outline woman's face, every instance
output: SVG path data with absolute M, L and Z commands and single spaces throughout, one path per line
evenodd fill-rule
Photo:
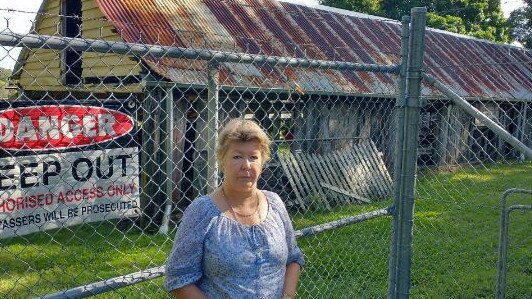
M 251 141 L 247 142 L 230 142 L 228 148 L 221 163 L 224 174 L 224 181 L 232 188 L 240 189 L 243 191 L 256 188 L 255 187 L 262 170 L 262 156 L 258 141 Z

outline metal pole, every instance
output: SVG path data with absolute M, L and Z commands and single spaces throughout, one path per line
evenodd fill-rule
M 398 105 L 404 108 L 404 134 L 398 138 L 403 138 L 402 147 L 397 149 L 400 154 L 401 172 L 394 175 L 399 176 L 396 180 L 395 192 L 397 205 L 395 215 L 397 219 L 393 240 L 397 241 L 396 247 L 397 253 L 390 265 L 394 266 L 394 277 L 389 280 L 395 284 L 389 287 L 389 298 L 408 298 L 411 284 L 410 276 L 411 268 L 412 243 L 415 185 L 419 131 L 420 113 L 422 104 L 420 99 L 421 81 L 421 72 L 423 63 L 426 16 L 426 7 L 421 7 L 411 8 L 411 18 L 406 85 L 406 95 Z
M 169 229 L 169 223 L 173 202 L 172 196 L 174 183 L 173 180 L 173 129 L 174 125 L 173 88 L 166 88 L 165 103 L 166 118 L 165 122 L 166 126 L 165 157 L 166 157 L 165 166 L 165 172 L 166 182 L 165 186 L 166 200 L 166 204 L 161 225 L 158 232 L 162 234 L 167 234 Z
M 497 267 L 496 299 L 502 299 L 506 298 L 506 285 L 507 263 L 508 234 L 508 229 L 509 215 L 512 210 L 519 209 L 524 210 L 528 210 L 532 209 L 532 206 L 519 206 L 515 205 L 508 208 L 506 206 L 508 196 L 513 193 L 532 194 L 532 190 L 512 188 L 505 191 L 502 196 L 501 201 L 501 215 L 500 228 L 499 249 L 499 253 Z
M 397 217 L 397 209 L 399 206 L 401 195 L 400 188 L 398 188 L 401 177 L 402 169 L 401 149 L 403 148 L 404 141 L 403 137 L 404 133 L 405 110 L 403 105 L 406 91 L 406 79 L 408 52 L 409 29 L 410 21 L 410 16 L 403 16 L 402 20 L 401 43 L 401 64 L 398 89 L 400 90 L 396 102 L 396 130 L 394 154 L 394 183 L 395 187 L 394 192 L 394 203 L 392 207 L 393 216 L 392 229 L 392 238 L 389 261 L 389 288 L 388 293 L 390 296 L 396 291 L 397 261 L 398 229 L 399 217 Z
M 4 46 L 32 48 L 53 49 L 61 50 L 66 49 L 85 52 L 112 53 L 118 54 L 133 55 L 140 57 L 149 56 L 156 58 L 164 57 L 171 58 L 184 58 L 196 60 L 239 63 L 246 64 L 268 64 L 280 67 L 293 66 L 293 67 L 359 71 L 390 73 L 398 73 L 398 65 L 386 65 L 355 63 L 339 61 L 331 61 L 261 55 L 232 52 L 225 52 L 206 49 L 191 49 L 179 47 L 142 44 L 106 41 L 82 38 L 74 38 L 42 35 L 7 33 L 4 32 L 0 34 L 0 45 Z
M 219 125 L 219 119 L 218 115 L 219 105 L 219 87 L 218 83 L 219 71 L 219 64 L 215 61 L 210 61 L 208 65 L 208 88 L 207 111 L 208 116 L 206 129 L 207 131 L 207 139 L 206 143 L 207 149 L 207 192 L 211 193 L 214 189 L 218 187 L 218 165 L 216 157 L 215 148 L 218 136 L 217 132 Z
M 430 83 L 435 87 L 441 92 L 452 100 L 456 104 L 463 109 L 472 116 L 480 120 L 490 129 L 502 139 L 511 145 L 525 155 L 528 159 L 532 159 L 532 149 L 528 148 L 527 146 L 512 135 L 499 125 L 477 109 L 449 88 L 444 85 L 437 80 L 434 76 L 427 74 L 422 74 L 423 78 Z

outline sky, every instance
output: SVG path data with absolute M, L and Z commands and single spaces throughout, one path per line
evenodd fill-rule
M 9 27 L 10 30 L 16 33 L 26 33 L 30 30 L 32 22 L 35 17 L 35 13 L 39 8 L 42 0 L 20 0 L 16 1 L 12 0 L 0 0 L 0 32 L 5 30 Z M 5 68 L 12 69 L 20 52 L 20 48 L 8 48 L 0 46 L 0 67 Z M 510 12 L 524 5 L 523 0 L 501 0 L 502 8 L 505 16 L 508 17 Z M 316 5 L 318 0 L 285 0 L 283 1 L 311 5 Z

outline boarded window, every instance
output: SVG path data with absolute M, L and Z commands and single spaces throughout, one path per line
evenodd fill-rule
M 62 0 L 62 35 L 66 37 L 81 37 L 82 13 L 82 9 L 81 0 Z M 62 71 L 64 83 L 68 85 L 73 85 L 80 84 L 81 82 L 82 67 L 81 52 L 68 49 L 64 51 L 62 62 Z

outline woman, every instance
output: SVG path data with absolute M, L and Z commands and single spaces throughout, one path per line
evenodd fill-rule
M 220 168 L 224 175 L 224 182 L 212 193 L 195 199 L 184 212 L 166 268 L 165 286 L 175 298 L 279 298 L 288 299 L 295 298 L 300 268 L 303 263 L 303 254 L 297 246 L 293 228 L 285 207 L 279 196 L 275 193 L 257 189 L 257 182 L 270 153 L 269 147 L 271 142 L 265 132 L 253 121 L 241 119 L 232 119 L 219 133 L 216 153 Z

